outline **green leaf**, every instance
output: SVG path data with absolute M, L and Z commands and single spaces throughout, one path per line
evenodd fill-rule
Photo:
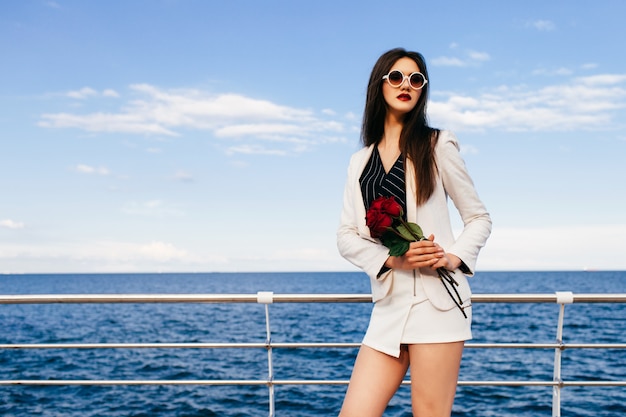
M 396 229 L 398 232 L 405 240 L 410 241 L 414 241 L 418 240 L 415 237 L 407 227 L 403 224 L 400 224 Z M 421 234 L 421 229 L 420 232 Z
M 392 256 L 400 256 L 404 255 L 409 248 L 409 242 L 392 232 L 388 230 L 381 238 L 383 245 L 389 248 L 389 254 Z
M 414 223 L 408 222 L 410 223 L 407 223 L 414 235 L 418 237 L 418 240 L 422 240 L 426 238 L 425 237 L 423 234 L 423 232 L 420 226 Z
M 408 251 L 410 243 L 404 240 L 399 239 L 392 244 L 394 245 L 389 246 L 389 255 L 392 256 L 402 256 Z

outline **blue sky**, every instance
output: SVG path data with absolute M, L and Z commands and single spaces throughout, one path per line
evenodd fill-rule
M 494 221 L 494 231 L 478 262 L 478 270 L 626 269 L 626 190 L 626 58 L 624 50 L 626 3 L 619 1 L 476 1 L 399 2 L 396 7 L 377 1 L 208 1 L 144 0 L 102 2 L 26 0 L 0 3 L 0 109 L 0 272 L 307 271 L 355 270 L 337 254 L 335 238 L 348 159 L 359 147 L 359 127 L 368 75 L 379 54 L 398 45 L 424 54 L 430 67 L 430 124 L 457 133 L 467 166 Z

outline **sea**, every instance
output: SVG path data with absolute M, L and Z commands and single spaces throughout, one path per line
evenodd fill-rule
M 134 304 L 24 304 L 0 305 L 0 343 L 262 343 L 266 341 L 265 306 L 254 303 L 178 303 Z M 0 390 L 0 417 L 29 416 L 237 417 L 269 415 L 268 386 L 136 385 L 66 386 L 1 385 Z M 266 379 L 269 371 L 266 349 L 203 349 L 145 348 L 141 349 L 0 349 L 0 380 L 155 380 Z M 0 294 L 94 294 L 198 293 L 255 294 L 259 291 L 272 291 L 277 294 L 369 294 L 369 279 L 361 272 L 296 272 L 284 273 L 43 274 L 0 275 Z M 272 342 L 360 342 L 367 326 L 372 303 L 276 303 L 269 306 Z M 560 306 L 548 303 L 475 303 L 473 307 L 473 343 L 554 343 Z M 478 272 L 470 280 L 474 294 L 541 294 L 567 290 L 576 293 L 626 293 L 626 271 L 583 271 L 505 272 Z M 466 347 L 458 380 L 462 381 L 552 381 L 555 349 L 488 349 Z M 458 386 L 452 415 L 468 417 L 510 416 L 523 417 L 551 416 L 552 386 Z M 357 348 L 274 348 L 273 353 L 274 379 L 349 379 Z M 626 343 L 626 303 L 577 304 L 566 305 L 563 339 L 566 343 Z M 291 385 L 275 387 L 275 415 L 303 417 L 337 416 L 347 387 L 343 385 Z M 626 381 L 626 349 L 565 349 L 562 354 L 562 373 L 564 381 Z M 572 387 L 564 387 L 561 396 L 561 416 L 606 417 L 626 416 L 626 386 Z M 411 417 L 410 386 L 402 385 L 383 414 L 387 417 Z

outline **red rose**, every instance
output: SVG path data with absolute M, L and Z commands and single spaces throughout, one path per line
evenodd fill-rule
M 380 197 L 376 200 L 382 200 L 382 206 L 381 210 L 390 216 L 396 218 L 402 216 L 403 212 L 401 205 L 394 200 L 396 199 L 392 196 L 388 198 Z
M 380 238 L 387 229 L 392 226 L 393 221 L 392 217 L 376 208 L 372 205 L 366 214 L 366 224 L 370 231 L 370 235 L 375 238 Z
M 369 210 L 382 211 L 386 198 L 384 197 L 379 197 L 373 201 L 369 209 Z
M 366 224 L 370 230 L 370 235 L 375 238 L 380 238 L 387 229 L 391 227 L 393 223 L 393 219 L 401 216 L 403 211 L 401 206 L 396 202 L 394 197 L 385 197 L 381 196 L 373 201 L 366 215 Z

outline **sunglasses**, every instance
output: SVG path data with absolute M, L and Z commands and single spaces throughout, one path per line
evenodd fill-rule
M 390 86 L 396 88 L 400 87 L 404 82 L 404 81 L 408 79 L 410 87 L 415 90 L 420 90 L 426 85 L 428 81 L 422 73 L 418 72 L 414 72 L 408 76 L 404 75 L 401 71 L 397 70 L 393 70 L 386 75 L 384 75 L 382 79 L 387 81 Z

